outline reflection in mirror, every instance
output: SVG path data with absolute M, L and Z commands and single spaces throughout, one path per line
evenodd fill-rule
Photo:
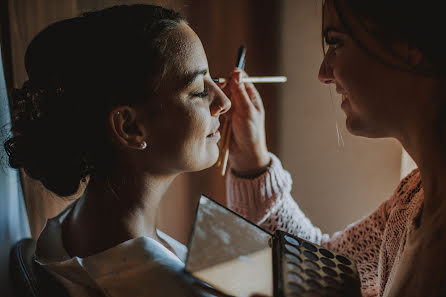
M 273 276 L 272 249 L 270 245 L 272 235 L 249 222 L 223 206 L 202 195 L 199 201 L 194 227 L 188 243 L 188 256 L 186 262 L 186 270 L 197 278 L 209 284 L 224 293 L 240 297 L 249 296 L 256 293 L 268 296 L 273 296 Z

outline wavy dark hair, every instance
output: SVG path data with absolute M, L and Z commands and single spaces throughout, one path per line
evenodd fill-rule
M 395 41 L 407 42 L 412 48 L 417 48 L 422 52 L 426 63 L 422 64 L 415 68 L 411 67 L 406 68 L 396 66 L 399 70 L 410 71 L 421 75 L 434 76 L 446 76 L 446 57 L 444 54 L 444 50 L 440 45 L 440 39 L 444 32 L 444 4 L 427 3 L 420 1 L 409 1 L 395 0 L 391 1 L 383 0 L 323 0 L 323 8 L 327 1 L 331 1 L 341 22 L 354 41 L 368 53 L 387 65 L 388 64 L 368 48 L 358 35 L 357 37 L 352 30 L 353 23 L 346 18 L 345 11 L 341 8 L 344 6 L 348 7 L 354 15 L 354 22 L 356 22 L 377 41 L 385 46 L 390 42 Z
M 444 8 L 446 7 L 442 1 L 432 2 L 397 0 L 323 0 L 322 11 L 322 28 L 324 24 L 324 7 L 327 1 L 331 1 L 342 24 L 353 40 L 370 55 L 382 63 L 397 70 L 410 72 L 414 74 L 439 79 L 442 85 L 446 75 L 446 56 L 440 40 L 444 34 Z M 363 40 L 352 31 L 353 22 L 359 24 L 368 34 L 385 47 L 392 42 L 406 42 L 410 47 L 419 49 L 423 56 L 423 61 L 414 67 L 400 62 L 399 65 L 391 65 L 367 47 Z M 435 120 L 436 132 L 444 150 L 446 150 L 446 98 L 438 98 L 438 108 Z M 354 16 L 349 20 L 346 16 L 345 7 L 351 10 Z M 322 32 L 322 41 L 323 51 L 325 54 L 324 32 Z
M 106 116 L 115 105 L 133 105 L 153 97 L 165 72 L 168 57 L 168 33 L 186 21 L 179 13 L 162 7 L 150 5 L 122 5 L 82 14 L 81 16 L 60 21 L 50 25 L 38 34 L 28 46 L 25 56 L 25 65 L 28 77 L 22 88 L 15 90 L 12 94 L 12 136 L 3 143 L 9 158 L 9 165 L 14 168 L 23 168 L 27 175 L 42 182 L 45 187 L 60 196 L 69 196 L 77 193 L 81 181 L 89 175 L 93 180 L 95 176 L 106 175 L 113 163 L 114 153 L 112 146 L 106 135 Z

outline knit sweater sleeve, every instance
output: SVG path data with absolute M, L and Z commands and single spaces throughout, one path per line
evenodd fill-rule
M 228 207 L 239 214 L 263 228 L 272 233 L 277 229 L 279 229 L 316 243 L 320 243 L 329 239 L 328 234 L 323 234 L 319 228 L 315 227 L 305 215 L 291 196 L 292 179 L 289 173 L 283 169 L 280 161 L 275 155 L 270 154 L 272 160 L 266 172 L 259 176 L 253 179 L 238 177 L 231 171 L 227 179 L 227 189 Z
M 397 198 L 395 194 L 370 215 L 350 225 L 344 230 L 336 233 L 332 236 L 322 233 L 318 227 L 314 226 L 301 210 L 290 194 L 292 181 L 289 173 L 283 169 L 279 159 L 271 154 L 272 161 L 267 171 L 260 176 L 254 179 L 241 178 L 232 173 L 227 178 L 228 207 L 236 212 L 265 229 L 273 233 L 276 228 L 324 246 L 337 252 L 348 256 L 356 261 L 361 278 L 363 296 L 377 296 L 378 269 L 379 253 L 382 241 L 382 237 L 388 216 L 389 211 Z

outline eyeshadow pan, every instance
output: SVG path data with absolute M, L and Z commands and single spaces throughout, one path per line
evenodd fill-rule
M 308 276 L 314 279 L 321 279 L 321 278 L 320 274 L 315 271 L 310 269 L 306 269 L 305 272 Z
M 296 246 L 299 246 L 300 245 L 298 241 L 292 237 L 287 235 L 284 235 L 284 237 L 287 242 Z
M 334 257 L 333 253 L 328 250 L 324 249 L 319 249 L 319 253 L 320 253 L 325 257 L 332 259 L 334 258 Z
M 308 266 L 310 268 L 314 270 L 319 270 L 320 268 L 320 266 L 316 263 L 310 260 L 304 260 L 304 264 Z
M 322 271 L 326 273 L 328 275 L 335 277 L 337 276 L 337 272 L 334 270 L 328 267 L 322 267 Z
M 351 261 L 345 257 L 340 255 L 337 255 L 336 258 L 338 260 L 342 263 L 346 265 L 351 265 Z
M 289 263 L 290 262 L 294 264 L 298 264 L 302 263 L 302 261 L 299 257 L 289 253 L 285 253 L 285 256 Z
M 288 276 L 288 280 L 294 283 L 301 284 L 304 282 L 304 279 L 299 275 L 296 273 L 290 272 L 286 275 Z
M 289 290 L 293 293 L 301 294 L 305 292 L 305 290 L 301 285 L 291 282 L 289 282 L 287 286 Z
M 287 265 L 287 267 L 290 272 L 294 272 L 301 273 L 303 272 L 303 269 L 298 265 L 294 263 L 290 262 L 288 262 Z
M 334 258 L 334 254 L 331 252 L 325 249 L 321 248 L 320 250 L 319 248 L 319 252 L 324 256 L 328 258 L 332 259 Z
M 302 242 L 302 246 L 303 246 L 307 249 L 313 252 L 317 252 L 317 248 L 313 245 L 307 242 Z
M 336 267 L 335 261 L 334 263 L 332 260 L 331 260 L 327 258 L 322 257 L 321 259 L 320 257 L 320 261 L 324 264 L 330 267 Z M 341 263 L 340 265 L 342 265 Z
M 319 260 L 318 256 L 313 253 L 309 251 L 304 251 L 303 253 L 305 257 L 306 257 L 311 260 L 316 261 L 317 261 Z
M 293 246 L 288 244 L 285 244 L 285 247 L 288 251 L 297 255 L 301 254 L 300 250 Z
M 338 264 L 338 267 L 342 272 L 350 274 L 354 274 L 353 273 L 352 269 L 351 269 L 348 267 L 342 264 Z
M 306 281 L 309 286 L 314 289 L 321 289 L 322 287 L 322 285 L 315 280 L 311 279 L 307 279 L 307 281 Z

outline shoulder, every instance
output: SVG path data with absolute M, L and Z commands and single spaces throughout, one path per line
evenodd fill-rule
M 73 208 L 76 202 L 74 202 L 64 209 L 60 214 L 53 218 L 47 220 L 43 229 L 40 234 L 36 244 L 36 249 L 35 253 L 36 259 L 40 264 L 47 264 L 57 262 L 65 261 L 71 258 L 66 251 L 63 245 L 62 236 L 62 222 L 67 216 Z
M 401 181 L 391 197 L 386 204 L 386 211 L 389 213 L 392 209 L 397 208 L 406 208 L 410 204 L 415 201 L 423 198 L 423 195 L 421 177 L 419 169 L 415 169 L 405 177 Z
M 401 181 L 396 191 L 398 195 L 398 196 L 402 196 L 408 192 L 418 192 L 421 188 L 421 177 L 420 172 L 418 168 L 416 168 L 404 178 Z

